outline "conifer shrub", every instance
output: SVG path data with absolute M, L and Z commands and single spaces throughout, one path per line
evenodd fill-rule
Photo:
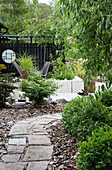
M 23 92 L 25 92 L 24 95 L 24 96 L 29 98 L 31 102 L 32 100 L 34 103 L 35 104 L 42 104 L 43 102 L 44 97 L 49 97 L 52 93 L 53 95 L 58 87 L 57 84 L 52 81 L 54 80 L 50 80 L 42 78 L 42 77 L 37 74 L 33 74 L 31 75 L 29 74 L 28 78 L 26 80 L 22 80 L 22 84 L 21 87 Z

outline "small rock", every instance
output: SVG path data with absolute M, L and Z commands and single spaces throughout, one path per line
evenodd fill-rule
M 50 101 L 46 98 L 43 99 L 43 104 L 45 105 L 50 104 Z
M 7 106 L 11 106 L 9 102 L 5 102 L 6 107 Z
M 17 102 L 13 104 L 11 105 L 13 106 L 23 106 L 27 103 L 23 102 Z
M 46 98 L 50 101 L 52 101 L 52 98 L 50 97 Z
M 59 104 L 55 101 L 51 101 L 50 103 L 54 105 Z
M 69 102 L 64 99 L 58 99 L 56 100 L 58 104 L 65 104 Z
M 60 165 L 59 168 L 60 169 L 64 167 L 64 165 Z

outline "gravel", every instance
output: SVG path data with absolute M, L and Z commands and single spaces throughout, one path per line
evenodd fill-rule
M 64 128 L 62 123 L 61 121 L 58 125 L 54 125 L 48 129 L 50 137 L 51 142 L 53 146 L 53 151 L 51 160 L 48 167 L 48 170 L 76 170 L 77 168 L 77 155 L 79 154 L 77 148 L 77 139 L 73 136 L 69 135 Z M 0 162 L 1 160 L 1 156 L 7 153 L 8 139 L 8 135 L 11 128 L 17 121 L 22 120 L 28 118 L 35 117 L 40 115 L 57 113 L 61 112 L 63 107 L 65 107 L 65 104 L 59 104 L 55 105 L 51 104 L 47 105 L 36 105 L 35 107 L 30 104 L 23 106 L 7 106 L 6 108 L 2 108 L 0 111 Z
M 49 130 L 50 137 L 52 145 L 54 146 L 53 149 L 52 157 L 48 167 L 48 170 L 54 170 L 52 169 L 61 170 L 76 170 L 77 168 L 77 157 L 79 153 L 77 147 L 77 141 L 76 137 L 72 136 L 66 132 L 62 123 L 61 121 L 60 123 L 55 126 L 52 126 Z

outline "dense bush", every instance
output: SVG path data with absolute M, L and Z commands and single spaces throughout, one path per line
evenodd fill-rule
M 91 96 L 88 97 L 84 97 L 73 99 L 70 103 L 65 106 L 67 107 L 63 109 L 63 122 L 68 132 L 78 137 L 78 139 L 82 141 L 87 139 L 88 136 L 91 136 L 92 132 L 94 129 L 98 129 L 101 126 L 107 125 L 106 124 L 111 126 L 112 124 L 112 119 L 110 119 L 110 109 L 102 104 L 101 102 L 95 99 Z
M 80 153 L 78 159 L 78 169 L 81 170 L 97 170 L 95 169 L 103 170 L 107 170 L 112 169 L 112 128 L 106 127 L 104 128 L 99 128 L 99 129 L 97 132 L 96 129 L 93 133 L 92 137 L 90 137 L 87 139 L 87 143 L 86 141 L 80 142 L 80 146 L 79 151 Z
M 112 89 L 110 88 L 111 89 L 107 89 L 105 88 L 100 95 L 101 101 L 103 104 L 104 105 L 108 107 L 109 105 L 109 107 L 112 106 Z
M 70 80 L 74 79 L 74 68 L 71 68 L 73 67 L 69 64 L 64 64 L 63 62 L 63 58 L 61 57 L 62 58 L 57 58 L 57 60 L 53 60 L 51 64 L 53 68 L 51 73 L 48 73 L 48 77 L 51 78 L 59 79 L 60 80 L 64 80 L 65 79 Z
M 9 97 L 11 92 L 14 92 L 12 91 L 16 88 L 13 84 L 15 81 L 12 73 L 8 73 L 10 74 L 0 74 L 0 107 L 4 107 L 5 105 L 6 100 L 7 102 L 7 97 Z
M 3 74 L 2 71 L 2 70 L 7 68 L 6 67 L 4 64 L 0 64 L 0 108 L 5 106 L 5 102 L 7 101 L 7 97 L 9 97 L 11 92 L 13 92 L 13 91 L 16 87 L 13 86 L 13 83 L 15 83 L 15 81 L 13 77 L 14 74 L 12 73 L 7 74 Z
M 52 94 L 54 94 L 55 90 L 59 87 L 51 80 L 47 80 L 41 77 L 37 74 L 33 74 L 31 77 L 29 73 L 29 76 L 27 80 L 22 80 L 22 84 L 21 87 L 23 92 L 25 92 L 24 96 L 29 98 L 31 100 L 29 101 L 34 101 L 36 105 L 37 104 L 41 104 L 43 103 L 43 99 L 44 97 L 48 97 Z

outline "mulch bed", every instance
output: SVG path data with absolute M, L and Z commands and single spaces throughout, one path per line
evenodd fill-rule
M 77 161 L 77 156 L 79 153 L 77 147 L 77 141 L 76 137 L 72 136 L 66 132 L 62 123 L 61 121 L 60 123 L 55 126 L 53 126 L 51 127 L 49 132 L 52 145 L 54 146 L 53 149 L 52 157 L 50 162 L 48 170 L 49 170 L 51 166 L 51 169 L 62 170 L 76 170 L 77 168 L 77 164 L 76 159 Z
M 7 145 L 8 139 L 8 135 L 11 128 L 17 121 L 22 120 L 28 118 L 35 117 L 40 115 L 57 113 L 61 112 L 63 107 L 65 107 L 65 104 L 61 104 L 53 105 L 52 104 L 46 105 L 39 105 L 33 106 L 29 104 L 29 105 L 22 106 L 18 106 L 2 108 L 0 111 L 0 159 L 1 161 L 1 156 L 7 153 L 7 149 L 8 143 Z M 64 128 L 62 123 L 61 121 L 58 125 L 54 126 L 53 126 L 49 129 L 49 133 L 52 145 L 54 146 L 53 149 L 52 159 L 51 160 L 49 165 L 49 169 L 64 170 L 64 169 L 71 170 L 76 170 L 77 168 L 77 163 L 76 161 L 78 153 L 77 148 L 77 140 L 75 137 L 68 134 L 67 133 Z

